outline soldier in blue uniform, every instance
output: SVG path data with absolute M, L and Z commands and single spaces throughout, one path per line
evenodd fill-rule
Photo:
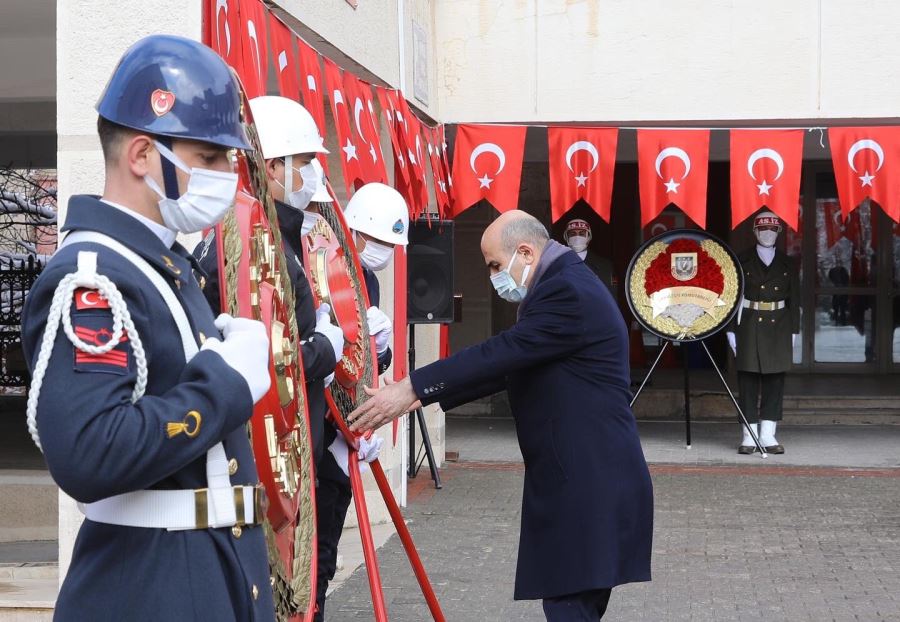
M 174 237 L 214 225 L 232 205 L 237 186 L 229 150 L 250 147 L 239 121 L 240 90 L 225 62 L 200 43 L 173 36 L 151 36 L 137 42 L 120 60 L 98 104 L 98 130 L 107 168 L 103 197 L 76 196 L 71 199 L 64 229 L 69 236 L 34 286 L 23 310 L 22 342 L 34 377 L 29 404 L 29 428 L 44 452 L 52 477 L 86 515 L 56 605 L 55 619 L 65 621 L 274 620 L 265 538 L 259 523 L 265 515 L 265 503 L 245 425 L 257 400 L 268 391 L 268 338 L 261 322 L 213 315 L 193 275 L 196 264 Z
M 387 370 L 392 360 L 392 353 L 389 345 L 392 332 L 392 323 L 385 313 L 378 308 L 380 300 L 380 288 L 375 272 L 385 269 L 389 265 L 396 245 L 406 246 L 408 241 L 408 208 L 402 196 L 391 187 L 378 183 L 370 183 L 361 187 L 348 202 L 344 214 L 348 227 L 352 230 L 362 266 L 370 304 L 367 314 L 368 331 L 375 339 L 379 375 Z M 318 577 L 316 622 L 324 621 L 325 598 L 328 584 L 333 578 L 336 571 L 338 545 L 352 496 L 347 464 L 348 449 L 343 437 L 330 422 L 325 428 L 325 445 L 329 448 L 318 465 L 317 509 L 318 523 Z M 378 457 L 383 439 L 373 435 L 370 441 L 362 437 L 359 442 L 358 458 L 369 462 Z
M 269 192 L 275 203 L 289 277 L 295 295 L 295 315 L 299 334 L 315 463 L 319 462 L 323 453 L 324 422 L 327 409 L 324 391 L 326 381 L 331 382 L 336 363 L 343 350 L 344 336 L 340 328 L 331 323 L 328 312 L 316 314 L 313 296 L 304 270 L 305 254 L 302 241 L 308 230 L 304 223 L 314 222 L 305 211 L 317 189 L 317 173 L 311 162 L 318 153 L 328 154 L 311 114 L 296 101 L 277 96 L 262 96 L 249 101 L 266 165 Z M 214 230 L 194 251 L 207 275 L 204 292 L 213 309 L 219 308 L 218 264 Z

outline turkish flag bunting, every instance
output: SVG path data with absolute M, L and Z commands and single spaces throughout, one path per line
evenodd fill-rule
M 833 247 L 844 235 L 844 228 L 839 201 L 825 199 L 817 201 L 823 210 L 827 249 Z
M 373 100 L 370 85 L 360 80 L 352 73 L 345 71 L 343 75 L 344 91 L 347 101 L 347 109 L 353 114 L 352 137 L 360 160 L 364 183 L 377 182 L 386 183 L 387 179 L 385 167 L 380 147 L 380 142 L 374 119 L 374 111 Z
M 643 227 L 656 218 L 669 203 L 675 204 L 701 228 L 705 228 L 709 140 L 709 130 L 637 130 L 637 139 L 639 174 L 639 190 L 641 206 L 641 226 Z
M 440 160 L 442 167 L 442 174 L 447 186 L 447 209 L 452 212 L 453 206 L 453 186 L 448 155 L 448 146 L 446 140 L 446 126 L 442 124 L 438 126 L 439 144 L 441 149 L 440 154 Z
M 549 127 L 548 132 L 549 160 L 552 222 L 556 222 L 579 200 L 583 200 L 608 223 L 610 218 L 610 210 L 618 132 L 616 128 Z
M 803 140 L 804 130 L 730 130 L 730 174 L 732 221 L 733 228 L 764 206 L 780 217 L 794 231 L 798 230 L 800 183 L 802 164 Z
M 398 135 L 400 139 L 401 147 L 405 154 L 405 160 L 409 168 L 409 182 L 405 185 L 397 185 L 397 189 L 406 199 L 409 205 L 411 216 L 416 218 L 427 209 L 428 199 L 424 162 L 425 154 L 421 137 L 421 124 L 418 118 L 413 114 L 406 101 L 399 92 L 394 92 L 394 99 L 398 123 Z M 398 177 L 395 173 L 395 182 Z
M 375 88 L 380 107 L 386 119 L 388 131 L 392 146 L 395 163 L 395 177 L 398 173 L 403 181 L 404 186 L 409 184 L 409 171 L 401 144 L 399 133 L 398 124 L 394 99 L 391 95 L 389 90 L 384 87 L 376 86 Z
M 439 126 L 434 128 L 425 128 L 425 133 L 433 180 L 435 196 L 439 216 L 442 220 L 449 205 L 449 198 L 447 182 L 444 176 L 443 164 L 441 160 L 441 141 L 439 131 Z
M 343 170 L 345 186 L 348 196 L 352 194 L 355 188 L 365 183 L 365 179 L 359 154 L 356 146 L 352 139 L 350 115 L 340 70 L 331 60 L 326 58 L 324 62 L 325 74 L 325 84 L 330 96 L 332 112 L 335 122 L 339 146 L 338 152 Z
M 240 7 L 240 17 L 242 25 L 241 34 L 241 44 L 243 52 L 243 73 L 239 72 L 249 100 L 265 94 L 268 70 L 266 27 L 266 16 L 267 10 L 260 0 L 242 0 Z
M 297 60 L 294 51 L 294 36 L 292 31 L 280 20 L 274 14 L 270 13 L 269 18 L 272 54 L 277 74 L 280 94 L 295 101 L 300 101 L 300 97 Z
M 300 90 L 304 107 L 311 113 L 319 130 L 319 134 L 323 137 L 327 136 L 326 131 L 324 94 L 322 90 L 322 78 L 320 68 L 320 55 L 310 46 L 298 37 L 297 42 L 300 73 Z M 318 159 L 327 174 L 328 170 L 327 158 L 319 157 Z
M 207 13 L 209 25 L 209 44 L 238 74 L 243 80 L 243 59 L 240 41 L 240 34 L 241 30 L 238 4 L 238 0 L 209 0 Z
M 828 133 L 838 194 L 844 219 L 867 197 L 878 203 L 884 212 L 895 221 L 900 222 L 900 127 L 842 127 L 829 129 Z
M 458 215 L 482 199 L 486 199 L 501 213 L 517 208 L 526 132 L 526 126 L 503 126 L 460 124 L 457 131 L 453 160 L 454 192 L 452 216 Z

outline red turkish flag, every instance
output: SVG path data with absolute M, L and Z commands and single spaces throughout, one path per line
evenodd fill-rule
M 243 72 L 239 72 L 249 99 L 265 95 L 268 70 L 266 24 L 266 16 L 267 10 L 260 0 L 242 0 L 240 5 L 241 33 L 241 42 L 243 58 Z
M 331 108 L 337 132 L 339 146 L 338 153 L 340 157 L 347 194 L 351 195 L 354 189 L 366 183 L 359 154 L 356 146 L 352 139 L 352 134 L 348 98 L 345 94 L 340 69 L 327 57 L 324 61 L 325 73 L 325 84 L 330 96 Z
M 900 222 L 900 127 L 842 127 L 829 129 L 828 133 L 838 194 L 844 219 L 867 197 L 878 203 L 884 212 L 895 221 Z
M 502 126 L 459 124 L 457 132 L 453 161 L 454 201 L 451 215 L 455 217 L 482 199 L 487 200 L 501 213 L 517 208 L 523 159 L 526 130 L 526 126 Z
M 269 18 L 271 37 L 271 49 L 278 80 L 280 94 L 295 101 L 300 102 L 300 95 L 298 73 L 298 68 L 293 42 L 295 37 L 292 31 L 280 20 L 275 15 L 270 13 Z
M 730 153 L 731 169 L 730 173 L 732 224 L 733 229 L 762 207 L 766 207 L 781 218 L 793 231 L 798 231 L 800 183 L 802 164 L 803 138 L 804 130 L 730 130 Z
M 427 147 L 431 165 L 434 188 L 439 217 L 443 220 L 445 212 L 449 207 L 449 192 L 442 160 L 442 143 L 440 135 L 440 126 L 433 128 L 427 128 L 425 132 Z
M 710 130 L 642 130 L 637 130 L 637 138 L 641 211 L 641 222 L 642 228 L 659 215 L 668 204 L 674 203 L 701 228 L 705 228 L 709 141 Z
M 344 92 L 346 96 L 348 112 L 352 111 L 352 138 L 357 150 L 365 183 L 376 182 L 386 183 L 387 179 L 386 170 L 383 160 L 378 133 L 373 119 L 374 109 L 370 85 L 360 80 L 352 73 L 345 71 L 343 76 Z
M 208 44 L 214 50 L 237 72 L 239 76 L 243 77 L 243 59 L 240 38 L 241 27 L 238 4 L 238 0 L 209 0 L 207 7 L 207 17 L 209 28 L 208 34 L 209 38 Z
M 844 230 L 839 201 L 822 199 L 819 203 L 822 205 L 827 247 L 831 248 L 844 236 Z
M 394 101 L 394 97 L 392 97 L 389 90 L 384 87 L 376 86 L 375 89 L 379 103 L 387 122 L 388 131 L 392 146 L 395 163 L 395 178 L 398 174 L 402 179 L 404 185 L 408 185 L 409 181 L 409 171 L 399 135 L 398 123 Z
M 397 188 L 407 201 L 410 208 L 411 216 L 416 218 L 427 209 L 428 201 L 425 167 L 425 151 L 421 136 L 421 124 L 419 120 L 412 112 L 402 94 L 398 92 L 395 95 L 396 112 L 398 121 L 398 134 L 402 149 L 405 154 L 405 161 L 409 168 L 409 182 L 405 184 L 398 184 Z M 395 174 L 395 182 L 399 181 Z
M 548 132 L 549 160 L 552 222 L 556 222 L 579 200 L 585 200 L 606 222 L 610 219 L 611 199 L 618 133 L 617 128 L 549 127 Z
M 327 136 L 326 131 L 324 94 L 322 90 L 322 78 L 320 68 L 320 55 L 310 46 L 298 37 L 297 42 L 300 73 L 300 91 L 302 95 L 302 104 L 312 115 L 319 130 L 319 134 L 323 137 Z M 319 157 L 318 159 L 327 174 L 328 170 L 327 158 Z

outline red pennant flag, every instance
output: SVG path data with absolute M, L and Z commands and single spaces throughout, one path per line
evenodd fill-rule
M 526 130 L 526 126 L 500 126 L 460 124 L 457 131 L 453 163 L 454 201 L 452 215 L 456 216 L 482 199 L 487 200 L 501 213 L 517 208 L 523 159 Z
M 271 37 L 271 50 L 278 79 L 280 95 L 300 102 L 300 92 L 298 74 L 298 66 L 294 52 L 294 36 L 291 30 L 271 12 L 269 18 Z
M 243 78 L 243 60 L 241 44 L 241 31 L 238 0 L 209 0 L 207 13 L 209 25 L 209 45 L 214 50 Z
M 446 140 L 446 126 L 442 124 L 438 126 L 439 144 L 441 149 L 440 154 L 440 160 L 443 170 L 442 174 L 447 186 L 447 210 L 452 212 L 453 206 L 453 186 L 448 155 L 448 146 Z
M 731 169 L 730 174 L 732 221 L 733 228 L 764 206 L 780 217 L 794 231 L 798 230 L 800 185 L 804 130 L 730 130 L 730 153 Z
M 642 228 L 658 216 L 669 203 L 675 204 L 701 228 L 705 228 L 709 141 L 710 130 L 637 130 L 637 138 L 641 211 L 641 222 Z
M 421 137 L 421 124 L 417 117 L 411 111 L 406 101 L 398 91 L 395 95 L 396 112 L 398 120 L 398 133 L 400 137 L 401 146 L 405 153 L 405 160 L 409 168 L 409 183 L 404 187 L 397 188 L 408 202 L 413 218 L 416 218 L 427 209 L 428 199 L 424 162 L 425 154 Z
M 387 88 L 379 86 L 375 88 L 380 107 L 384 114 L 387 122 L 388 131 L 392 146 L 395 164 L 395 178 L 398 173 L 402 177 L 404 186 L 409 184 L 409 171 L 401 144 L 396 113 L 396 108 Z
M 425 133 L 432 174 L 435 196 L 439 218 L 444 219 L 446 210 L 449 209 L 449 192 L 447 182 L 444 175 L 444 170 L 443 163 L 441 159 L 442 151 L 442 142 L 440 136 L 440 127 L 426 128 Z
M 843 127 L 829 128 L 828 133 L 838 194 L 844 219 L 867 197 L 878 203 L 884 212 L 895 221 L 900 222 L 900 127 Z
M 375 182 L 387 183 L 386 169 L 381 151 L 379 136 L 372 118 L 374 111 L 371 90 L 368 84 L 361 81 L 352 73 L 345 71 L 343 76 L 344 92 L 346 96 L 348 112 L 352 111 L 353 124 L 352 140 L 356 148 L 360 160 L 364 183 Z
M 844 236 L 844 229 L 839 201 L 833 200 L 820 200 L 823 210 L 824 221 L 826 237 L 826 243 L 828 248 L 832 247 Z
M 324 100 L 324 95 L 322 91 L 322 80 L 320 68 L 320 55 L 311 47 L 298 37 L 297 41 L 300 72 L 300 90 L 303 96 L 302 104 L 312 115 L 319 130 L 320 136 L 327 137 L 326 130 Z M 326 172 L 328 172 L 327 159 L 321 156 L 319 160 Z
M 584 200 L 589 206 L 608 223 L 610 218 L 611 200 L 618 132 L 617 128 L 550 127 L 548 131 L 549 161 L 552 222 L 556 222 L 579 200 Z
M 345 93 L 340 69 L 327 57 L 324 61 L 326 87 L 330 96 L 331 108 L 336 128 L 339 146 L 338 152 L 341 162 L 347 194 L 351 195 L 355 187 L 362 185 L 365 181 L 360 158 L 357 148 L 351 137 L 352 131 L 350 125 L 350 112 L 348 108 L 348 99 Z
M 266 86 L 268 71 L 266 28 L 266 16 L 267 10 L 260 0 L 241 0 L 240 16 L 242 25 L 241 34 L 241 40 L 243 59 L 243 73 L 239 72 L 245 89 L 250 99 L 266 94 Z

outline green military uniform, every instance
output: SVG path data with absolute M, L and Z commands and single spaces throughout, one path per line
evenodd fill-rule
M 799 275 L 795 262 L 782 251 L 776 250 L 772 263 L 766 267 L 755 248 L 739 256 L 744 278 L 744 299 L 739 322 L 735 319 L 732 329 L 735 333 L 737 346 L 736 358 L 741 406 L 748 420 L 752 423 L 760 419 L 778 421 L 782 419 L 782 403 L 784 375 L 792 366 L 792 335 L 800 332 L 800 296 Z M 757 398 L 762 388 L 762 403 L 757 410 Z

